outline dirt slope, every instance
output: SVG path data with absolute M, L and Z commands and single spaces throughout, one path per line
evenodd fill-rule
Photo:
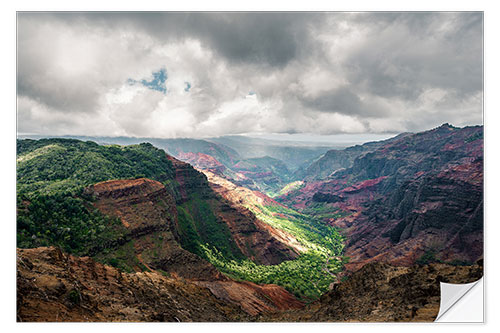
M 30 249 L 18 249 L 17 274 L 17 321 L 230 321 L 249 320 L 248 315 L 237 306 L 219 300 L 207 289 L 185 280 L 167 277 L 155 272 L 124 273 L 112 267 L 100 264 L 87 257 L 80 258 L 64 254 L 54 247 Z

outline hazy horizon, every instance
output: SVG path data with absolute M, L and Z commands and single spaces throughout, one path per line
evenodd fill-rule
M 70 138 L 74 137 L 91 138 L 117 138 L 140 139 L 149 139 L 170 140 L 181 139 L 208 140 L 226 137 L 244 137 L 252 139 L 267 140 L 269 143 L 276 142 L 282 145 L 289 143 L 292 147 L 295 144 L 299 144 L 313 146 L 337 146 L 347 147 L 351 145 L 361 144 L 374 141 L 382 141 L 406 132 L 400 132 L 398 133 L 388 133 L 378 134 L 374 133 L 356 134 L 346 134 L 322 135 L 310 133 L 295 133 L 291 134 L 285 133 L 274 133 L 264 134 L 254 133 L 230 134 L 213 137 L 187 137 L 169 138 L 149 137 L 127 136 L 90 135 L 74 135 L 70 134 L 58 135 L 43 134 L 17 133 L 17 138 L 33 138 L 37 139 L 46 138 Z M 476 124 L 471 126 L 483 126 L 483 124 Z M 436 127 L 425 129 L 427 131 Z

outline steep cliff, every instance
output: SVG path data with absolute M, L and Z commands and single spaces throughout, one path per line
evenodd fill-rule
M 237 185 L 228 180 L 209 171 L 203 171 L 207 177 L 213 190 L 219 194 L 241 212 L 241 214 L 245 215 L 252 224 L 248 223 L 244 224 L 239 220 L 227 218 L 228 223 L 232 224 L 232 228 L 240 229 L 234 233 L 244 237 L 249 237 L 260 240 L 254 250 L 262 252 L 262 255 L 267 256 L 278 249 L 288 254 L 289 258 L 295 258 L 300 254 L 308 250 L 302 245 L 289 233 L 274 227 L 258 219 L 252 211 L 259 210 L 260 205 L 272 203 L 277 204 L 270 198 L 266 197 L 259 193 Z M 246 230 L 242 229 L 246 226 L 248 226 Z
M 295 259 L 298 255 L 287 246 L 276 239 L 267 231 L 259 227 L 254 216 L 240 206 L 233 202 L 229 201 L 211 188 L 205 175 L 186 163 L 170 158 L 175 168 L 176 180 L 179 184 L 180 192 L 179 211 L 179 225 L 181 236 L 181 243 L 193 252 L 200 252 L 200 244 L 208 243 L 216 246 L 228 258 L 249 258 L 260 264 L 270 265 L 280 263 L 285 260 Z
M 457 264 L 470 263 L 482 257 L 483 244 L 483 151 L 482 126 L 459 128 L 446 124 L 430 131 L 402 135 L 388 141 L 372 152 L 367 152 L 355 159 L 350 168 L 339 170 L 327 180 L 307 182 L 299 189 L 281 196 L 278 200 L 321 218 L 327 223 L 342 228 L 348 239 L 345 253 L 351 260 L 345 267 L 353 271 L 372 261 L 385 261 L 399 265 L 410 265 L 416 262 L 451 262 Z
M 174 198 L 160 182 L 142 178 L 133 180 L 112 180 L 96 184 L 87 188 L 85 192 L 96 197 L 95 205 L 103 214 L 118 217 L 129 233 L 125 243 L 113 248 L 104 248 L 93 254 L 96 259 L 123 267 L 133 267 L 137 272 L 146 269 L 160 269 L 166 272 L 173 273 L 185 278 L 196 279 L 225 279 L 212 265 L 200 257 L 181 248 L 177 222 L 177 211 Z
M 355 159 L 367 153 L 375 150 L 386 144 L 408 134 L 401 134 L 393 138 L 383 141 L 371 142 L 342 149 L 333 149 L 326 152 L 323 156 L 312 163 L 305 169 L 296 172 L 295 178 L 306 180 L 319 180 L 327 178 L 340 170 L 352 167 Z

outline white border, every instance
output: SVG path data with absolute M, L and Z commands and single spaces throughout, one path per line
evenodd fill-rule
M 498 115 L 500 111 L 498 100 L 498 83 L 500 55 L 497 41 L 500 30 L 499 24 L 500 19 L 496 1 L 473 1 L 457 0 L 448 2 L 433 0 L 407 1 L 381 0 L 373 1 L 367 0 L 334 2 L 325 0 L 289 1 L 280 1 L 258 0 L 241 2 L 225 0 L 195 1 L 181 1 L 177 2 L 144 0 L 136 1 L 113 1 L 91 0 L 75 2 L 60 0 L 37 1 L 33 0 L 2 1 L 1 15 L 2 53 L 1 69 L 2 115 L 5 117 L 1 123 L 2 145 L 2 188 L 0 200 L 2 210 L 2 263 L 1 284 L 2 306 L 0 313 L 5 331 L 54 331 L 58 332 L 118 329 L 128 331 L 144 330 L 163 331 L 167 330 L 217 332 L 276 330 L 289 332 L 347 330 L 356 332 L 370 330 L 385 332 L 407 330 L 411 331 L 452 329 L 456 332 L 468 332 L 480 329 L 491 329 L 499 323 L 498 300 L 494 297 L 499 295 L 498 283 L 492 281 L 500 281 L 497 259 L 489 257 L 498 252 L 499 222 L 497 209 L 490 209 L 498 201 L 497 190 L 499 186 L 497 145 L 500 141 L 498 134 Z M 400 326 L 403 324 L 199 324 L 172 326 L 149 324 L 15 324 L 15 317 L 15 216 L 15 107 L 15 91 L 16 69 L 15 54 L 16 40 L 15 35 L 16 11 L 32 11 L 64 10 L 77 11 L 83 10 L 102 11 L 111 10 L 140 11 L 218 11 L 222 10 L 241 11 L 388 11 L 485 11 L 485 184 L 486 230 L 485 234 L 486 304 L 486 325 L 442 324 L 417 324 Z

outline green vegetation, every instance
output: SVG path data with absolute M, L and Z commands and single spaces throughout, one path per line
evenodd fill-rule
M 437 252 L 436 251 L 431 249 L 432 250 L 427 250 L 423 255 L 416 260 L 416 263 L 420 265 L 425 265 L 431 263 L 441 263 L 442 261 L 436 257 Z
M 283 287 L 304 301 L 312 301 L 328 290 L 329 285 L 337 279 L 333 275 L 341 271 L 345 261 L 334 259 L 342 255 L 344 244 L 344 238 L 337 229 L 326 225 L 319 220 L 280 205 L 246 205 L 259 219 L 280 230 L 285 231 L 294 236 L 307 251 L 294 260 L 285 261 L 278 265 L 260 265 L 244 257 L 239 251 L 234 243 L 226 226 L 215 218 L 208 201 L 201 200 L 197 195 L 193 195 L 190 201 L 178 206 L 178 221 L 182 247 L 205 258 L 222 272 L 234 279 L 250 281 L 257 283 L 273 283 Z
M 286 165 L 283 161 L 267 156 L 262 157 L 243 159 L 229 168 L 231 168 L 237 172 L 241 172 L 245 173 L 245 176 L 251 179 L 259 191 L 271 197 L 277 196 L 280 189 L 290 180 L 291 174 Z M 225 174 L 231 177 L 231 171 L 226 170 Z
M 42 139 L 37 141 L 33 140 L 17 140 L 17 177 L 18 195 L 50 195 L 64 193 L 69 193 L 73 194 L 80 193 L 83 187 L 103 181 L 113 179 L 127 179 L 142 176 L 162 182 L 167 182 L 173 178 L 173 172 L 172 165 L 163 151 L 154 147 L 148 143 L 124 147 L 115 145 L 101 146 L 93 142 L 85 142 L 67 139 Z
M 308 251 L 302 254 L 296 260 L 285 261 L 278 265 L 258 265 L 248 259 L 242 260 L 233 260 L 229 259 L 208 244 L 199 244 L 204 251 L 203 256 L 221 271 L 235 279 L 251 281 L 257 283 L 273 283 L 283 287 L 304 301 L 312 301 L 328 290 L 329 284 L 335 281 L 335 274 L 342 270 L 345 260 L 331 260 L 332 258 L 341 256 L 344 246 L 344 238 L 337 229 L 326 225 L 322 222 L 288 208 L 279 205 L 271 206 L 259 205 L 255 207 L 248 206 L 256 215 L 259 219 L 278 229 L 286 231 L 295 237 Z M 327 264 L 329 257 L 330 259 L 327 271 Z
M 119 220 L 101 214 L 92 204 L 93 198 L 84 194 L 83 187 L 105 180 L 125 178 L 134 178 L 140 175 L 162 182 L 172 188 L 173 171 L 172 164 L 166 157 L 165 153 L 149 144 L 142 144 L 125 147 L 115 146 L 100 146 L 93 142 L 64 139 L 44 139 L 38 140 L 17 140 L 17 242 L 19 247 L 32 247 L 53 245 L 61 247 L 65 251 L 79 255 L 91 254 L 123 240 L 126 231 Z
M 303 213 L 312 216 L 317 219 L 324 220 L 333 218 L 337 219 L 348 215 L 350 214 L 346 212 L 325 202 L 316 202 L 312 201 L 303 211 Z
M 179 233 L 181 237 L 181 244 L 183 248 L 188 250 L 193 253 L 204 256 L 204 251 L 201 245 L 207 243 L 218 250 L 226 259 L 242 259 L 243 255 L 237 247 L 226 224 L 214 215 L 213 208 L 209 205 L 210 201 L 201 199 L 198 194 L 193 194 L 190 200 L 178 206 L 178 215 Z
M 266 206 L 257 205 L 257 209 L 249 207 L 259 219 L 278 229 L 288 232 L 292 235 L 304 246 L 311 250 L 317 251 L 327 256 L 339 256 L 343 249 L 343 238 L 336 228 L 331 227 L 320 221 L 307 215 L 295 211 L 289 208 L 280 205 Z
M 130 240 L 125 243 L 115 248 L 104 248 L 93 256 L 96 261 L 112 266 L 126 272 L 130 273 L 134 272 L 137 268 L 141 268 L 143 271 L 145 267 L 140 263 L 135 253 L 134 243 L 133 240 Z
M 304 183 L 304 181 L 302 181 L 298 180 L 300 181 L 296 181 L 289 183 L 282 188 L 276 195 L 276 196 L 280 196 L 288 193 L 299 189 L 303 187 Z
M 118 219 L 103 215 L 94 207 L 93 198 L 84 191 L 85 187 L 105 180 L 145 177 L 162 182 L 176 198 L 180 198 L 178 185 L 174 178 L 173 167 L 163 151 L 148 144 L 142 144 L 124 147 L 115 145 L 100 146 L 95 143 L 66 139 L 44 139 L 40 140 L 17 140 L 17 243 L 20 248 L 54 245 L 76 255 L 91 255 L 94 259 L 128 272 L 148 269 L 135 256 L 134 241 L 130 239 L 125 228 Z M 205 258 L 226 274 L 236 279 L 252 281 L 258 283 L 274 283 L 282 286 L 305 301 L 313 300 L 328 290 L 329 284 L 335 280 L 335 274 L 342 269 L 343 259 L 338 259 L 342 254 L 344 239 L 337 229 L 327 226 L 318 219 L 307 214 L 302 214 L 280 205 L 266 205 L 256 204 L 247 206 L 259 219 L 278 229 L 289 233 L 306 249 L 297 259 L 270 266 L 259 265 L 244 257 L 232 237 L 228 227 L 216 214 L 217 204 L 215 197 L 207 197 L 193 186 L 187 200 L 177 204 L 178 218 L 178 229 L 182 247 Z M 151 256 L 157 256 L 157 247 L 151 249 Z M 295 181 L 289 188 L 302 185 Z
M 220 270 L 231 277 L 237 280 L 244 280 L 258 283 L 275 284 L 280 285 L 300 299 L 307 301 L 311 301 L 317 298 L 328 290 L 330 283 L 334 282 L 335 277 L 331 275 L 324 269 L 326 258 L 324 254 L 316 251 L 311 251 L 302 255 L 297 259 L 289 261 L 285 261 L 278 265 L 258 265 L 248 259 L 238 261 L 232 260 L 228 260 L 215 250 L 207 246 L 204 246 L 205 253 L 209 261 Z M 341 263 L 335 267 L 335 271 L 338 272 L 342 269 Z
M 19 247 L 24 248 L 53 245 L 61 247 L 65 251 L 80 255 L 85 255 L 106 243 L 123 237 L 126 230 L 118 219 L 105 216 L 90 205 L 88 201 L 79 197 L 74 197 L 62 193 L 49 196 L 39 195 L 23 200 L 18 195 L 17 236 L 17 243 Z
M 70 304 L 76 305 L 80 304 L 81 300 L 81 295 L 78 289 L 72 289 L 68 294 L 68 300 L 72 303 Z

